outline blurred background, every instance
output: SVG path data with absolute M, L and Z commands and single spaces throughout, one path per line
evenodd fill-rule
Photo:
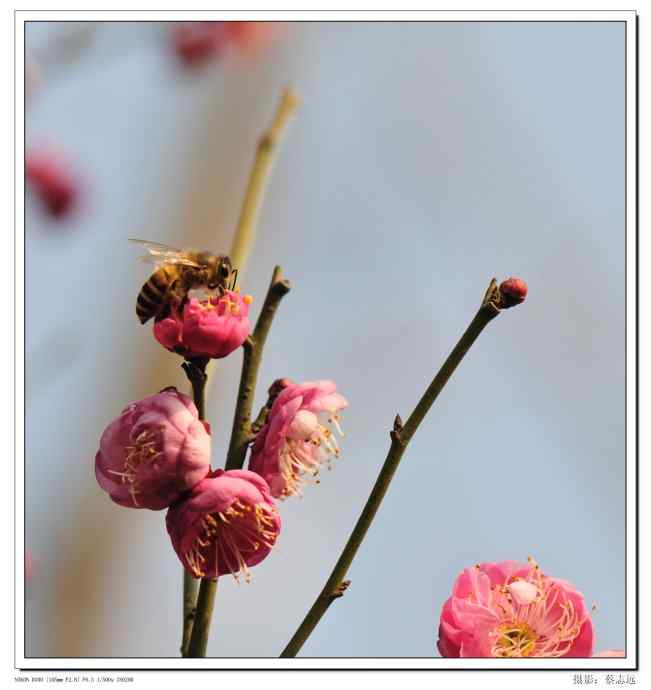
M 282 304 L 266 346 L 256 402 L 263 405 L 271 380 L 333 378 L 348 399 L 342 457 L 316 487 L 280 506 L 284 529 L 276 551 L 253 571 L 252 585 L 221 577 L 208 656 L 275 657 L 288 641 L 325 581 L 371 489 L 388 447 L 388 430 L 397 411 L 405 418 L 472 317 L 491 277 L 522 276 L 530 284 L 528 302 L 493 321 L 453 377 L 411 443 L 383 505 L 348 575 L 353 583 L 344 598 L 334 603 L 301 652 L 304 657 L 435 657 L 439 612 L 460 570 L 477 562 L 536 557 L 544 572 L 572 581 L 593 605 L 598 649 L 624 648 L 624 23 L 303 23 L 269 26 L 196 55 L 180 46 L 173 24 L 52 22 L 27 25 L 26 152 L 37 159 L 26 197 L 26 545 L 32 560 L 26 600 L 26 657 L 177 657 L 180 640 L 182 571 L 165 531 L 163 512 L 125 510 L 112 503 L 94 481 L 94 458 L 102 430 L 129 403 L 171 384 L 187 390 L 179 358 L 163 350 L 135 317 L 135 296 L 150 273 L 126 238 L 140 237 L 179 246 L 228 252 L 258 135 L 269 124 L 282 87 L 292 82 L 304 101 L 281 149 L 261 215 L 258 238 L 240 285 L 255 296 L 252 314 L 257 317 L 274 263 L 280 263 L 295 287 Z M 218 364 L 208 399 L 215 466 L 221 465 L 228 440 L 241 360 L 239 351 Z M 52 176 L 58 180 L 56 204 L 42 194 Z

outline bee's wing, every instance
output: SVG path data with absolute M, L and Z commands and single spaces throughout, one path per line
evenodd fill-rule
M 141 261 L 155 264 L 158 266 L 165 264 L 171 264 L 188 266 L 193 267 L 201 267 L 198 263 L 189 258 L 182 250 L 160 243 L 131 238 L 128 240 L 144 247 L 148 253 L 140 257 Z

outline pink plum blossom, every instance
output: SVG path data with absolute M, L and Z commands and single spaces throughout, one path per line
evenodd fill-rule
M 210 436 L 205 424 L 199 420 L 197 409 L 191 399 L 172 388 L 168 388 L 127 406 L 118 418 L 111 422 L 102 435 L 95 463 L 96 478 L 102 489 L 108 492 L 112 500 L 122 506 L 160 510 L 167 507 L 204 478 L 210 470 Z
M 78 195 L 78 186 L 70 170 L 69 166 L 62 156 L 49 151 L 42 150 L 32 152 L 27 155 L 25 166 L 26 180 L 45 208 L 49 215 L 58 218 L 62 217 L 68 213 L 76 203 Z
M 280 498 L 300 494 L 306 476 L 317 477 L 320 466 L 341 454 L 333 429 L 343 436 L 340 425 L 340 411 L 348 405 L 345 398 L 336 392 L 336 385 L 333 381 L 321 380 L 299 384 L 290 383 L 279 393 L 270 410 L 267 421 L 256 437 L 249 464 L 251 470 L 258 473 L 269 483 L 273 497 Z
M 280 530 L 281 522 L 267 484 L 258 474 L 245 470 L 217 470 L 194 487 L 187 497 L 170 508 L 167 514 L 166 523 L 173 547 L 185 568 L 197 578 L 208 578 L 213 579 L 226 574 L 233 574 L 236 580 L 242 572 L 246 581 L 250 580 L 249 568 L 258 564 L 268 555 L 275 544 Z
M 511 561 L 481 564 L 464 570 L 456 579 L 452 596 L 443 604 L 440 622 L 438 648 L 443 657 L 590 657 L 593 653 L 594 634 L 592 621 L 584 602 L 584 596 L 568 582 L 544 575 L 534 560 L 530 559 L 526 565 Z
M 251 329 L 248 313 L 252 298 L 249 294 L 244 296 L 234 291 L 226 291 L 222 296 L 213 296 L 203 299 L 192 298 L 187 301 L 180 312 L 173 308 L 170 315 L 154 323 L 154 336 L 165 348 L 189 359 L 200 357 L 223 358 L 242 345 L 250 333 Z

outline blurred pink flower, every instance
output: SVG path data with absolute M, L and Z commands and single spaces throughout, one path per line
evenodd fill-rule
M 594 655 L 595 658 L 599 657 L 600 658 L 622 658 L 626 656 L 625 650 L 604 650 Z
M 502 307 L 507 308 L 515 306 L 523 302 L 526 298 L 528 291 L 528 287 L 526 282 L 520 278 L 510 277 L 501 283 L 499 287 L 502 298 Z
M 50 215 L 57 218 L 63 217 L 72 210 L 77 201 L 78 193 L 78 188 L 69 166 L 59 154 L 42 150 L 28 153 L 25 164 L 26 180 Z
M 533 559 L 526 564 L 509 561 L 497 563 L 486 563 L 465 569 L 456 580 L 452 595 L 442 607 L 439 631 L 438 650 L 445 657 L 592 657 L 594 637 L 593 625 L 582 594 L 566 581 L 544 575 Z
M 191 399 L 171 387 L 127 406 L 118 418 L 111 422 L 102 435 L 95 463 L 96 478 L 102 489 L 108 492 L 112 500 L 122 506 L 158 510 L 166 508 L 184 492 L 193 487 L 207 475 L 210 469 L 210 437 L 205 424 L 198 419 L 198 412 Z
M 189 299 L 183 308 L 181 316 L 174 308 L 169 316 L 154 323 L 154 336 L 164 347 L 189 359 L 200 357 L 223 358 L 242 345 L 252 329 L 248 317 L 249 306 L 253 298 L 248 295 L 243 296 L 236 292 L 226 291 L 223 296 L 199 300 L 195 298 Z
M 173 26 L 171 35 L 174 51 L 187 67 L 195 67 L 221 55 L 226 47 L 229 40 L 227 29 L 227 22 L 196 21 L 183 23 Z
M 256 437 L 249 464 L 251 470 L 258 473 L 268 482 L 273 496 L 283 498 L 287 496 L 299 494 L 305 475 L 316 476 L 322 464 L 329 464 L 333 456 L 338 457 L 340 452 L 332 427 L 343 435 L 339 424 L 340 412 L 348 404 L 345 398 L 336 392 L 336 385 L 333 381 L 322 380 L 298 384 L 290 383 L 279 393 L 272 406 L 266 423 Z
M 258 58 L 263 51 L 267 48 L 269 44 L 280 37 L 283 32 L 284 24 L 280 22 L 252 22 L 235 21 L 231 22 L 227 22 L 227 31 L 231 42 L 236 51 L 245 57 L 253 59 Z
M 166 523 L 173 547 L 185 568 L 197 578 L 213 578 L 232 573 L 237 581 L 239 573 L 243 573 L 246 581 L 250 580 L 249 568 L 258 564 L 267 556 L 275 544 L 280 531 L 281 523 L 267 484 L 261 477 L 252 472 L 244 470 L 216 470 L 192 489 L 188 497 L 171 507 L 167 514 Z

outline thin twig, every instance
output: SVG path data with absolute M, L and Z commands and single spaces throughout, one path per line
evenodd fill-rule
M 226 470 L 239 469 L 243 466 L 247 447 L 250 442 L 252 430 L 251 413 L 254 399 L 258 373 L 266 338 L 278 306 L 283 297 L 288 293 L 291 288 L 290 282 L 283 278 L 281 267 L 275 266 L 267 295 L 253 333 L 244 344 L 243 363 L 230 443 L 225 466 Z
M 257 220 L 274 161 L 284 132 L 300 101 L 291 87 L 283 91 L 270 128 L 259 138 L 254 162 L 250 172 L 246 190 L 232 242 L 229 257 L 234 267 L 238 268 L 238 279 L 242 278 L 256 236 Z M 209 375 L 208 387 L 210 387 L 216 366 Z
M 217 587 L 217 579 L 212 580 L 204 577 L 201 581 L 192 631 L 191 637 L 185 657 L 194 658 L 205 657 L 206 652 L 210 626 L 214 605 Z
M 393 428 L 390 433 L 391 443 L 388 454 L 365 506 L 328 580 L 296 632 L 281 654 L 281 658 L 295 657 L 335 598 L 341 597 L 345 588 L 342 588 L 344 578 L 381 504 L 407 445 L 439 394 L 469 349 L 488 323 L 500 313 L 501 297 L 496 281 L 492 280 L 477 313 L 457 344 L 448 357 L 407 420 L 404 425 L 399 415 L 395 417 Z
M 299 99 L 291 88 L 287 88 L 283 93 L 271 126 L 261 137 L 258 143 L 255 161 L 251 171 L 237 227 L 234 236 L 229 256 L 233 265 L 242 271 L 254 242 L 258 216 L 274 158 L 286 126 L 299 105 Z
M 182 624 L 183 632 L 181 650 L 181 655 L 185 656 L 192 631 L 196 608 L 199 583 L 188 571 L 184 569 L 183 588 L 183 617 Z M 182 367 L 191 383 L 194 403 L 197 408 L 199 419 L 205 420 L 205 388 L 207 379 L 206 368 L 210 358 L 197 358 L 183 363 Z
M 199 580 L 193 577 L 188 571 L 184 569 L 183 588 L 183 629 L 182 644 L 180 650 L 182 656 L 186 656 L 187 650 L 191 635 L 196 611 L 196 607 L 199 588 Z

